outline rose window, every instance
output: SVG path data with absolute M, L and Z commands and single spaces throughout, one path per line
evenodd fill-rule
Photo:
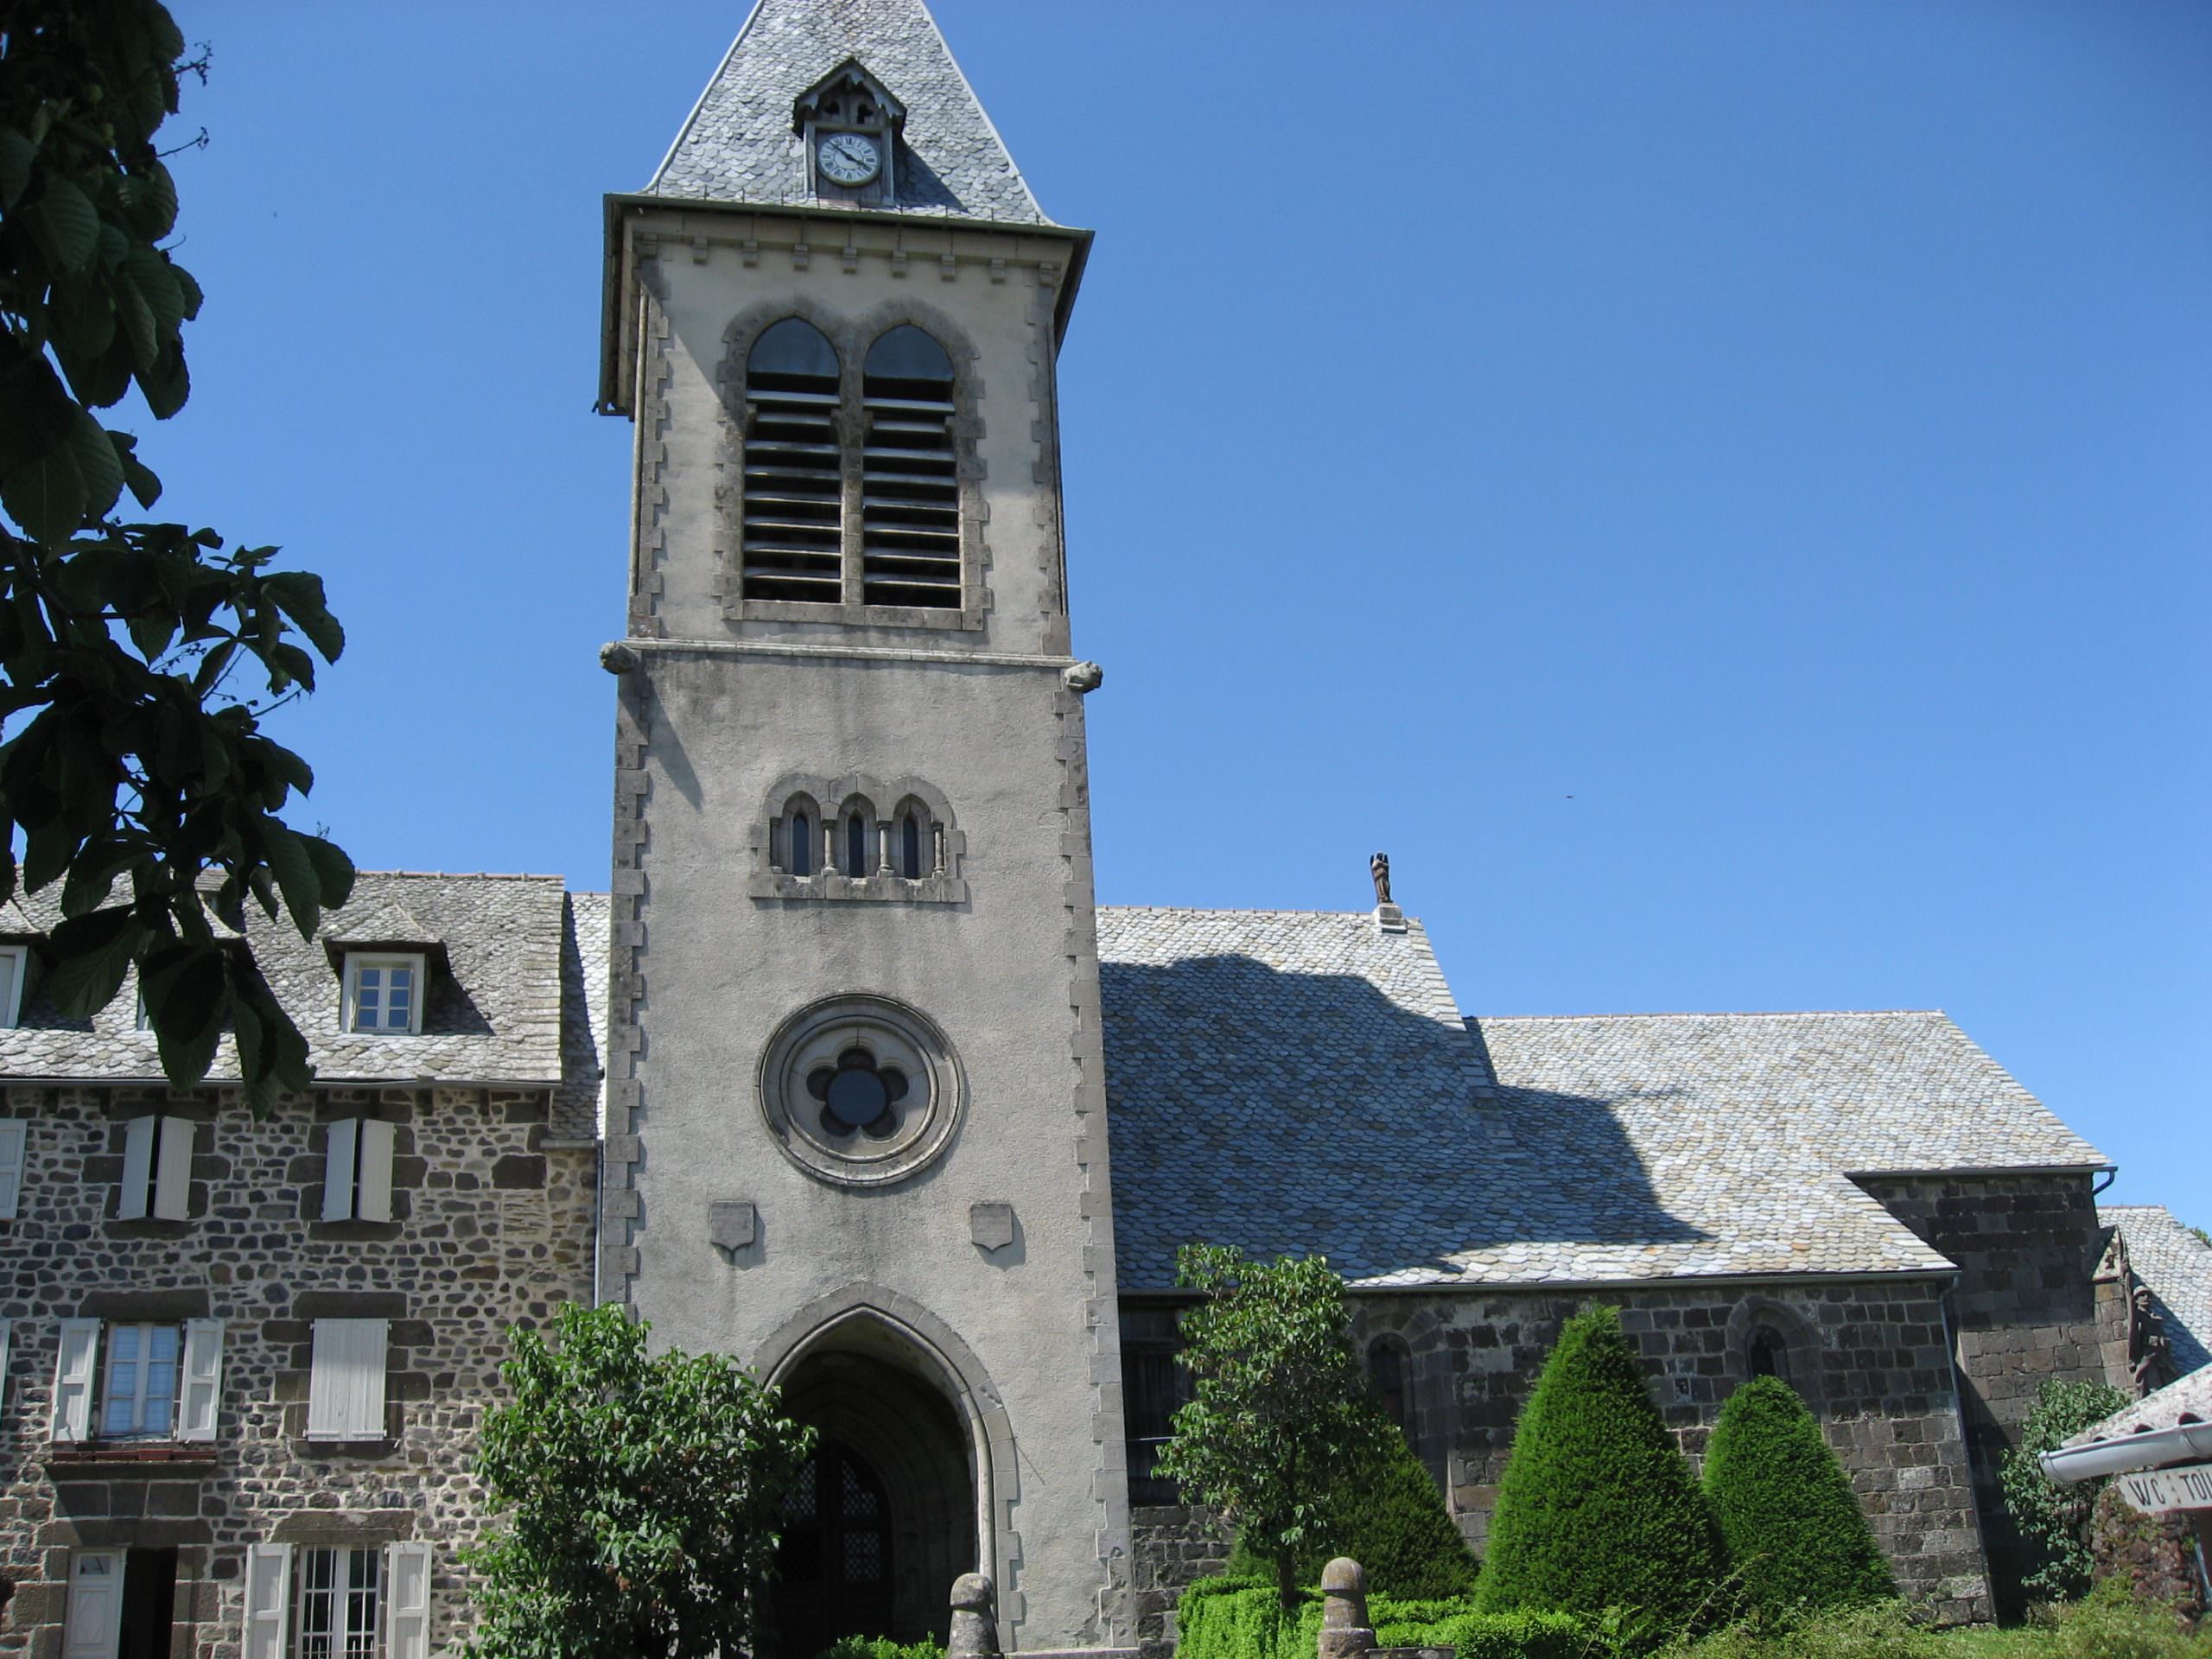
M 815 1003 L 790 1016 L 777 1031 L 762 1056 L 758 1080 L 761 1116 L 787 1157 L 821 1179 L 842 1185 L 874 1185 L 900 1180 L 931 1162 L 948 1146 L 964 1105 L 964 1085 L 957 1060 L 943 1033 L 920 1011 L 888 999 L 855 994 Z
M 818 1066 L 807 1076 L 806 1090 L 822 1106 L 820 1122 L 825 1133 L 836 1137 L 859 1131 L 879 1141 L 894 1135 L 899 1124 L 896 1108 L 908 1092 L 907 1076 L 895 1065 L 879 1063 L 868 1049 L 855 1046 L 841 1052 L 834 1066 Z

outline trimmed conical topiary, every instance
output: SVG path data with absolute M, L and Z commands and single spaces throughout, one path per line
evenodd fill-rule
M 1895 1594 L 1894 1582 L 1844 1471 L 1799 1397 L 1777 1376 L 1753 1378 L 1732 1395 L 1719 1415 L 1707 1452 L 1705 1488 L 1751 1606 L 1771 1619 L 1884 1599 Z
M 1593 1308 L 1568 1319 L 1521 1417 L 1493 1516 L 1476 1599 L 1482 1611 L 1525 1610 L 1589 1615 L 1622 1608 L 1637 1632 L 1660 1638 L 1720 1616 L 1726 1549 L 1710 1507 L 1648 1392 L 1642 1371 L 1611 1308 Z
M 1370 1589 L 1375 1594 L 1402 1599 L 1439 1599 L 1466 1595 L 1474 1586 L 1478 1567 L 1432 1478 L 1394 1427 L 1382 1438 L 1382 1453 L 1353 1477 L 1336 1484 L 1327 1496 L 1326 1511 L 1297 1553 L 1296 1570 L 1300 1585 L 1317 1586 L 1323 1565 L 1337 1556 L 1349 1556 L 1365 1567 Z M 1245 1549 L 1240 1539 L 1226 1567 L 1226 1577 L 1271 1578 L 1273 1567 Z

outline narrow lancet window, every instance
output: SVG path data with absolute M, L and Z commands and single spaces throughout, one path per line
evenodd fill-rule
M 793 317 L 773 323 L 755 340 L 747 358 L 742 563 L 744 592 L 750 598 L 833 603 L 842 601 L 842 468 L 836 420 L 840 394 L 838 359 L 828 338 L 805 321 Z
M 846 875 L 855 878 L 865 878 L 869 873 L 868 856 L 868 827 L 862 815 L 855 811 L 847 819 L 846 851 Z
M 811 876 L 813 869 L 812 826 L 809 816 L 804 812 L 796 812 L 791 816 L 787 832 L 789 869 L 791 875 L 802 877 Z
M 864 359 L 863 393 L 867 426 L 863 451 L 863 583 L 865 601 L 869 604 L 957 610 L 962 603 L 958 487 L 953 433 L 953 365 L 943 345 L 919 327 L 903 323 L 878 338 Z
M 923 840 L 920 823 L 917 814 L 910 809 L 904 816 L 901 830 L 903 874 L 907 880 L 920 880 L 926 873 L 923 862 Z

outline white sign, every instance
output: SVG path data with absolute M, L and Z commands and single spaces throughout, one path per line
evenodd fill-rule
M 2158 1513 L 2192 1509 L 2212 1510 L 2212 1464 L 2122 1473 L 2114 1478 L 2126 1503 L 2142 1513 Z

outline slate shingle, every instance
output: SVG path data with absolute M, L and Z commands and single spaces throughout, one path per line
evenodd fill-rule
M 1168 1287 L 1177 1244 L 1197 1238 L 1235 1243 L 1262 1254 L 1319 1249 L 1357 1284 L 1591 1284 L 1706 1275 L 1943 1272 L 1951 1267 L 1848 1178 L 1875 1172 L 2103 1166 L 2104 1161 L 1939 1013 L 1679 1015 L 1471 1020 L 1459 1015 L 1422 928 L 1383 934 L 1368 915 L 1103 907 L 1098 919 L 1118 1258 L 1125 1290 Z
M 921 0 L 760 0 L 646 189 L 655 195 L 761 204 L 815 204 L 800 138 L 791 131 L 794 100 L 849 58 L 858 59 L 905 106 L 904 150 L 895 171 L 899 213 L 1050 225 Z
M 565 978 L 582 980 L 563 972 L 569 934 L 563 883 L 559 877 L 363 872 L 347 907 L 325 913 L 315 941 L 303 941 L 287 918 L 271 921 L 249 903 L 247 931 L 257 963 L 308 1039 L 320 1080 L 328 1083 L 409 1082 L 552 1084 L 563 1078 L 564 1048 L 583 1060 L 576 1033 L 564 1032 Z M 354 918 L 387 917 L 402 912 L 446 948 L 451 972 L 434 975 L 419 1036 L 355 1034 L 340 1031 L 340 976 L 323 943 L 352 936 Z M 26 998 L 18 1027 L 0 1031 L 0 1077 L 87 1081 L 156 1080 L 161 1074 L 153 1036 L 136 1030 L 136 989 L 130 984 L 91 1020 L 64 1020 L 35 986 Z M 57 912 L 51 890 L 19 901 L 30 925 L 41 932 L 52 926 Z M 236 1054 L 226 1038 L 211 1073 L 217 1079 L 237 1077 Z M 604 964 L 603 937 L 594 955 Z
M 2163 1205 L 2104 1205 L 2098 1209 L 2103 1224 L 2118 1228 L 2125 1240 L 2130 1262 L 2139 1279 L 2152 1289 L 2171 1340 L 2176 1368 L 2184 1374 L 2212 1363 L 2212 1245 L 2208 1245 Z

